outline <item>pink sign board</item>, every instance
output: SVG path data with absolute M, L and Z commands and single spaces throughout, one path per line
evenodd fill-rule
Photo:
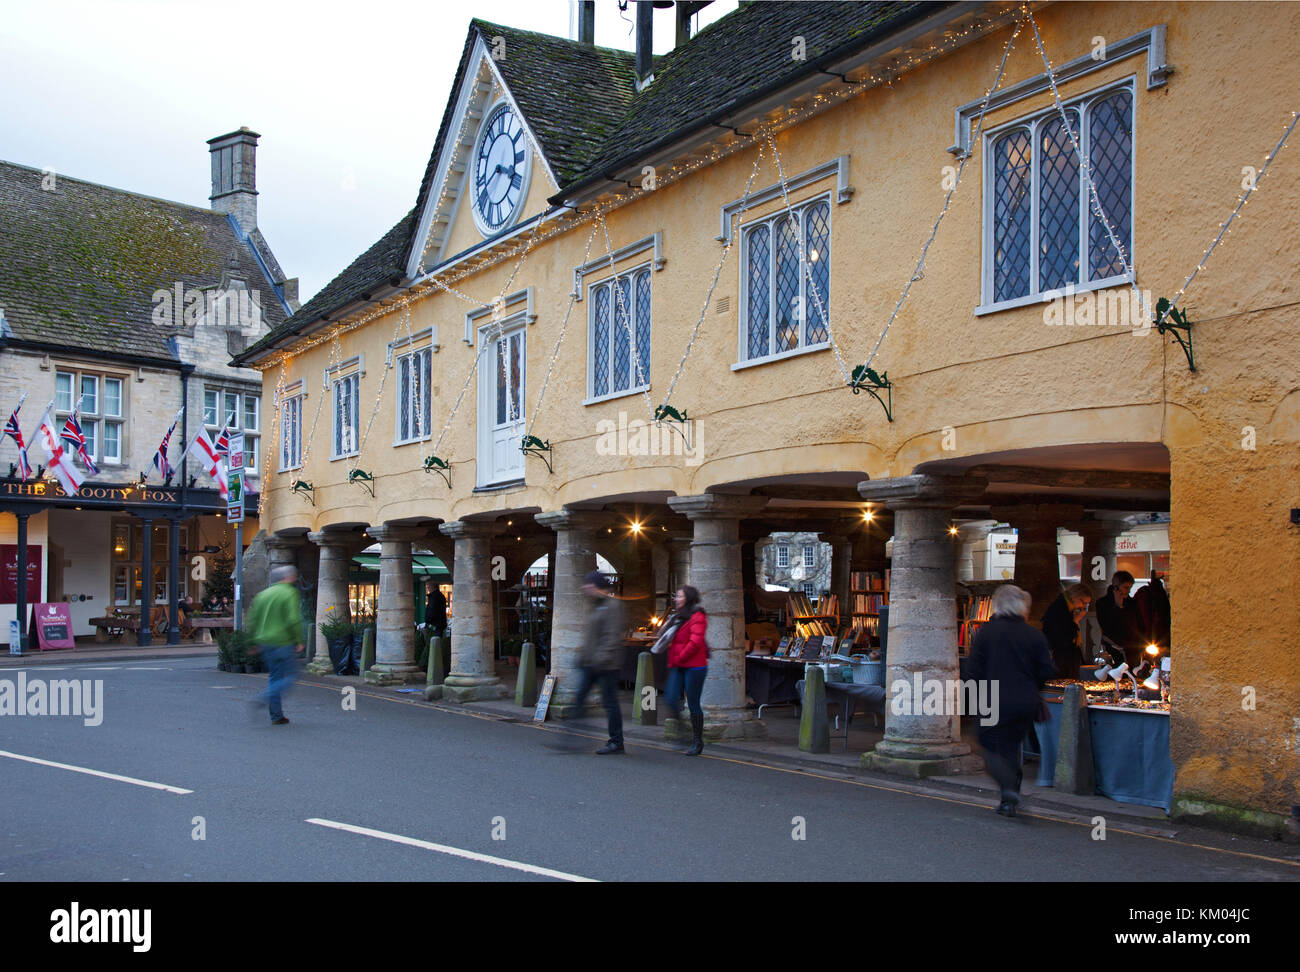
M 31 623 L 29 627 L 29 639 L 34 633 L 40 650 L 70 649 L 75 647 L 70 611 L 68 603 L 58 603 L 42 603 L 33 605 Z

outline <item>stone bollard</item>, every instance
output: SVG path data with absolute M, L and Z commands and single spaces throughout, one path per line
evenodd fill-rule
M 427 670 L 428 649 L 428 638 L 417 628 L 415 634 L 415 641 L 417 649 L 415 659 L 415 664 L 419 667 L 425 667 Z
M 362 654 L 359 672 L 362 676 L 373 667 L 375 660 L 375 627 L 367 626 L 363 634 Z
M 535 706 L 537 701 L 536 656 L 536 646 L 530 642 L 523 642 L 519 659 L 519 670 L 517 678 L 515 693 L 515 704 L 522 707 L 531 708 Z
M 633 701 L 633 722 L 643 725 L 658 725 L 657 713 L 658 691 L 655 682 L 653 655 L 649 652 L 643 651 L 638 656 Z
M 798 747 L 801 751 L 813 753 L 829 753 L 829 724 L 823 671 L 820 667 L 809 666 L 805 674 L 802 717 L 800 722 Z
M 1066 685 L 1061 710 L 1060 728 L 1054 779 L 1054 788 L 1070 793 L 1092 795 L 1095 791 L 1094 772 L 1086 694 L 1081 685 Z
M 439 636 L 431 636 L 429 640 L 427 667 L 427 686 L 441 686 L 445 678 L 446 672 L 446 665 L 443 645 L 444 639 Z

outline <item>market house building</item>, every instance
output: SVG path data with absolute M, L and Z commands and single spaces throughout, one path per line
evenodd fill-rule
M 1172 615 L 1173 703 L 1160 724 L 1169 744 L 1172 809 L 1278 828 L 1300 799 L 1297 752 L 1300 513 L 1300 353 L 1294 341 L 1298 155 L 1279 146 L 1296 110 L 1296 6 L 1156 3 L 747 4 L 656 58 L 594 47 L 588 21 L 573 41 L 473 21 L 413 209 L 293 317 L 237 359 L 263 371 L 264 434 L 282 444 L 266 488 L 262 526 L 281 559 L 320 566 L 319 603 L 338 603 L 351 550 L 381 542 L 381 589 L 407 590 L 412 545 L 433 549 L 451 570 L 456 604 L 445 699 L 468 700 L 505 694 L 493 661 L 494 583 L 512 584 L 539 555 L 551 558 L 552 667 L 563 706 L 586 608 L 578 586 L 598 553 L 614 564 L 637 623 L 686 578 L 704 593 L 712 654 L 705 698 L 710 735 L 744 736 L 764 731 L 747 699 L 743 592 L 754 582 L 754 545 L 776 532 L 817 532 L 832 548 L 832 588 L 847 597 L 856 581 L 891 569 L 888 677 L 955 678 L 959 663 L 957 578 L 965 523 L 1003 524 L 1016 532 L 1012 578 L 1033 593 L 1036 618 L 1060 588 L 1062 536 L 1077 538 L 1080 563 L 1115 563 L 1115 537 L 1147 515 L 1167 516 Z M 955 716 L 892 716 L 867 763 L 897 772 L 945 772 L 972 759 Z M 1148 318 L 1103 326 L 1047 312 L 1065 291 L 1077 300 L 1173 301 L 1192 328 L 1158 333 Z M 376 679 L 418 679 L 408 600 L 380 600 Z M 1185 283 L 1246 191 L 1252 205 L 1189 286 Z M 608 429 L 623 427 L 628 445 L 610 455 Z
M 28 394 L 19 416 L 33 472 L 44 464 L 44 453 L 33 437 L 47 402 L 57 432 L 77 404 L 89 454 L 100 469 L 70 498 L 50 475 L 24 482 L 19 475 L 16 446 L 7 437 L 0 445 L 0 542 L 6 582 L 0 602 L 0 640 L 7 642 L 17 599 L 16 548 L 28 544 L 31 602 L 68 602 L 75 636 L 97 634 L 92 620 L 119 612 L 139 614 L 142 605 L 171 604 L 172 595 L 202 597 L 194 559 L 233 553 L 233 532 L 223 519 L 226 507 L 212 481 L 191 458 L 182 468 L 179 452 L 201 426 L 214 440 L 231 413 L 245 434 L 250 489 L 257 492 L 262 472 L 262 387 L 256 371 L 231 365 L 230 357 L 283 323 L 297 306 L 297 279 L 287 279 L 257 226 L 255 168 L 257 134 L 243 128 L 209 141 L 213 193 L 208 208 L 161 200 L 21 165 L 0 161 L 0 407 L 7 418 L 24 393 Z M 180 412 L 168 454 L 178 473 L 166 483 L 152 463 L 155 450 Z M 257 531 L 255 503 L 244 537 Z M 150 643 L 149 627 L 141 624 L 141 643 Z M 172 613 L 166 638 L 177 639 Z

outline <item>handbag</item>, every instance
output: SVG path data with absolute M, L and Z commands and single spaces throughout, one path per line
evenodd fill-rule
M 652 653 L 657 654 L 666 651 L 671 644 L 676 633 L 680 626 L 681 622 L 672 622 L 665 625 L 651 649 Z

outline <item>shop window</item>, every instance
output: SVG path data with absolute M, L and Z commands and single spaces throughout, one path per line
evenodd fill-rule
M 986 135 L 984 142 L 988 166 L 985 189 L 983 293 L 981 311 L 1018 305 L 1067 288 L 1094 289 L 1128 282 L 1122 260 L 1086 189 L 1073 140 L 1077 138 L 1100 202 L 1131 265 L 1134 260 L 1132 249 L 1134 161 L 1133 91 L 1131 82 L 1067 102 L 1064 121 L 1055 106 Z
M 651 349 L 651 313 L 650 270 L 648 266 L 589 286 L 588 389 L 589 401 L 642 391 L 648 387 Z
M 741 347 L 740 360 L 749 362 L 828 346 L 830 301 L 830 215 L 829 196 L 824 196 L 747 226 L 742 237 Z
M 397 358 L 398 379 L 397 386 L 397 424 L 395 444 L 401 444 L 429 437 L 431 429 L 431 365 L 432 349 L 428 347 Z
M 1127 571 L 1137 579 L 1150 578 L 1148 554 L 1143 553 L 1121 554 L 1116 557 L 1116 571 Z

